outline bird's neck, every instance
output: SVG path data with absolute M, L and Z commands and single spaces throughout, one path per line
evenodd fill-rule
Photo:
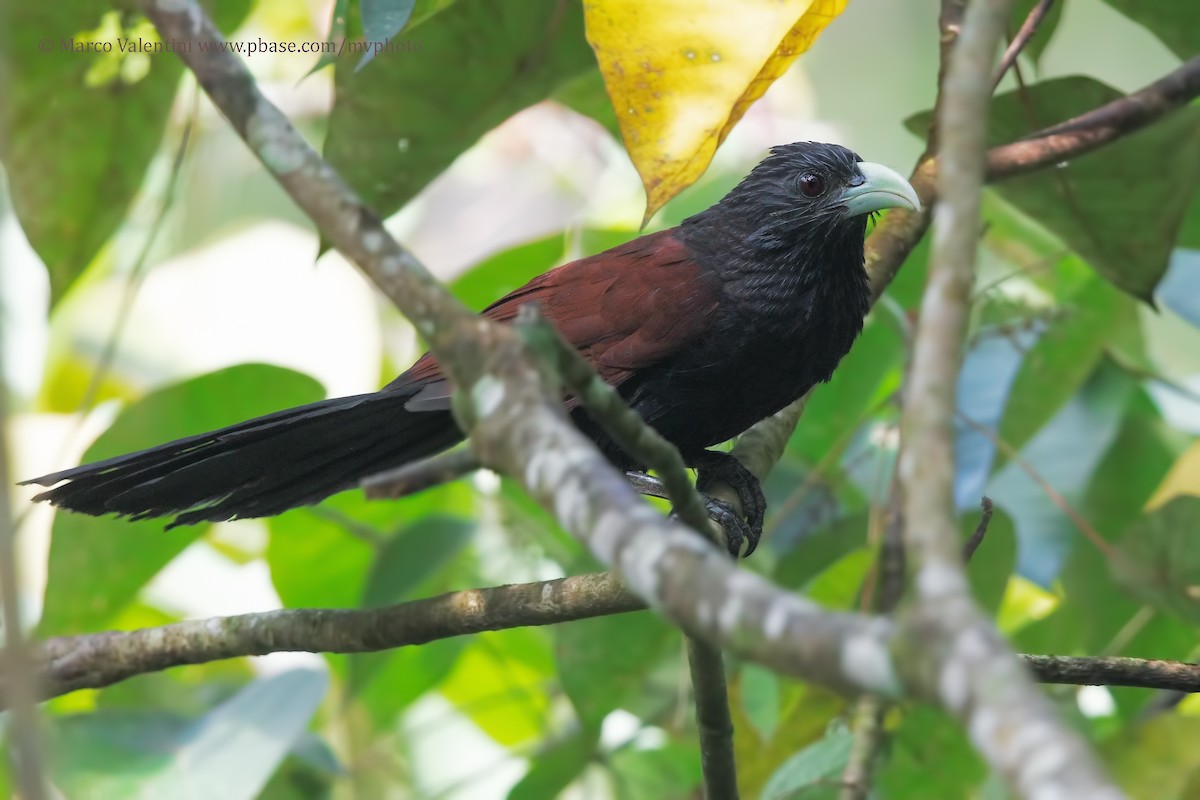
M 718 277 L 726 303 L 739 314 L 753 319 L 772 335 L 787 339 L 808 334 L 817 328 L 834 339 L 845 340 L 847 348 L 859 331 L 869 306 L 869 285 L 864 266 L 863 238 L 865 231 L 865 217 L 825 228 L 823 235 L 815 236 L 806 231 L 785 230 L 769 221 L 746 216 L 701 215 L 688 219 L 681 228 L 683 239 L 702 265 Z

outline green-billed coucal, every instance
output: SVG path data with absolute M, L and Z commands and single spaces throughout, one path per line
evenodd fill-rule
M 778 147 L 720 202 L 679 225 L 554 269 L 494 303 L 482 313 L 497 321 L 512 321 L 521 305 L 531 301 L 648 423 L 677 447 L 688 465 L 697 468 L 699 489 L 721 479 L 737 488 L 747 512 L 744 527 L 752 551 L 761 529 L 765 504 L 757 480 L 730 455 L 708 450 L 777 411 L 829 377 L 861 329 L 870 300 L 862 246 L 868 214 L 890 207 L 919 209 L 917 194 L 903 177 L 836 144 L 796 143 Z M 323 400 L 138 452 L 28 480 L 52 487 L 35 498 L 75 511 L 96 515 L 112 512 L 136 519 L 176 514 L 173 525 L 273 515 L 357 485 L 362 478 L 442 451 L 463 439 L 450 412 L 450 387 L 429 354 L 377 393 Z M 640 470 L 579 407 L 571 407 L 572 419 L 620 469 Z

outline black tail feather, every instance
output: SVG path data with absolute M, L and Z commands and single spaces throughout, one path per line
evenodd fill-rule
M 46 475 L 22 483 L 54 487 L 34 497 L 70 510 L 95 515 L 112 513 L 137 519 L 178 514 L 169 526 L 273 515 L 293 507 L 315 503 L 332 494 L 356 486 L 363 477 L 442 451 L 463 439 L 449 411 L 411 412 L 404 407 L 413 391 L 392 391 L 327 400 L 270 414 L 215 431 L 177 440 L 149 449 Z

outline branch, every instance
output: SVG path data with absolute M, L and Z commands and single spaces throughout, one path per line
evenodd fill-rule
M 962 556 L 964 563 L 969 563 L 973 556 L 985 537 L 994 511 L 993 501 L 985 495 L 981 500 L 981 518 L 976 528 L 962 548 Z
M 1191 693 L 1200 692 L 1200 664 L 1121 657 L 1075 657 L 1044 655 L 1025 655 L 1024 659 L 1038 681 L 1044 683 L 1078 685 L 1108 685 L 1172 690 Z
M 303 652 L 351 654 L 387 650 L 487 631 L 529 626 L 540 626 L 646 609 L 646 605 L 608 572 L 523 584 L 465 590 L 375 609 L 290 609 L 182 622 L 131 631 L 112 631 L 48 639 L 38 644 L 33 655 L 39 677 L 37 697 L 46 699 L 82 689 L 100 689 L 136 676 L 185 665 L 280 652 Z M 1200 664 L 1131 658 L 1024 655 L 1037 680 L 1048 683 L 1126 686 L 1200 692 Z M 0 709 L 13 700 L 11 681 L 0 682 Z
M 1034 37 L 1053 4 L 1055 0 L 1040 0 L 1030 11 L 1017 33 L 1013 38 L 1004 52 L 994 73 L 992 87 L 994 91 L 1010 68 L 1015 64 L 1020 54 Z
M 1043 130 L 1016 142 L 990 149 L 987 156 L 987 176 L 990 181 L 1002 180 L 1024 174 L 1079 157 L 1117 139 L 1135 132 L 1190 102 L 1200 94 L 1200 56 L 1195 56 L 1168 75 L 1135 93 L 1119 99 L 1079 116 Z
M 525 626 L 536 626 L 645 609 L 644 603 L 607 572 L 540 582 L 461 591 L 376 609 L 289 609 L 175 623 L 159 627 L 54 638 L 41 642 L 36 653 L 40 678 L 37 695 L 44 699 L 86 688 L 102 688 L 138 675 L 183 665 L 280 652 L 353 653 L 375 652 L 479 632 Z M 0 693 L 6 705 L 12 698 L 8 672 Z
M 993 56 L 1008 15 L 1006 0 L 976 0 L 970 4 L 944 87 L 939 126 L 939 196 L 929 275 L 915 337 L 912 365 L 906 382 L 902 423 L 903 450 L 898 467 L 904 498 L 905 541 L 913 566 L 914 603 L 901 610 L 899 621 L 909 638 L 910 661 L 901 662 L 925 679 L 923 688 L 965 726 L 978 750 L 1014 791 L 1026 796 L 1119 798 L 1083 739 L 1064 722 L 972 598 L 964 572 L 953 507 L 953 430 L 957 377 L 962 362 L 978 240 Z
M 368 477 L 361 484 L 368 499 L 391 499 L 405 497 L 454 480 L 484 467 L 477 456 L 471 449 L 461 449 L 437 455 Z

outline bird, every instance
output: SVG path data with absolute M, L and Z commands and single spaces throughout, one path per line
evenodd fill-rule
M 758 479 L 730 453 L 714 449 L 792 402 L 829 377 L 861 331 L 870 303 L 870 287 L 863 260 L 867 218 L 890 207 L 920 211 L 918 194 L 902 175 L 834 143 L 798 142 L 777 146 L 719 202 L 671 227 L 549 270 L 480 312 L 495 322 L 510 323 L 524 304 L 536 302 L 541 313 L 645 421 L 678 449 L 703 494 L 719 481 L 733 486 L 744 509 L 739 517 L 724 501 L 705 496 L 710 514 L 724 525 L 730 550 L 736 558 L 745 539 L 749 556 L 761 536 L 766 504 Z M 440 453 L 464 440 L 451 412 L 452 387 L 429 352 L 378 392 L 322 400 L 146 449 L 23 481 L 48 488 L 33 499 L 87 515 L 115 514 L 133 519 L 174 516 L 166 528 L 203 522 L 271 516 L 357 486 L 364 478 Z M 616 467 L 633 475 L 647 467 L 623 450 L 570 397 L 564 402 L 574 423 Z

